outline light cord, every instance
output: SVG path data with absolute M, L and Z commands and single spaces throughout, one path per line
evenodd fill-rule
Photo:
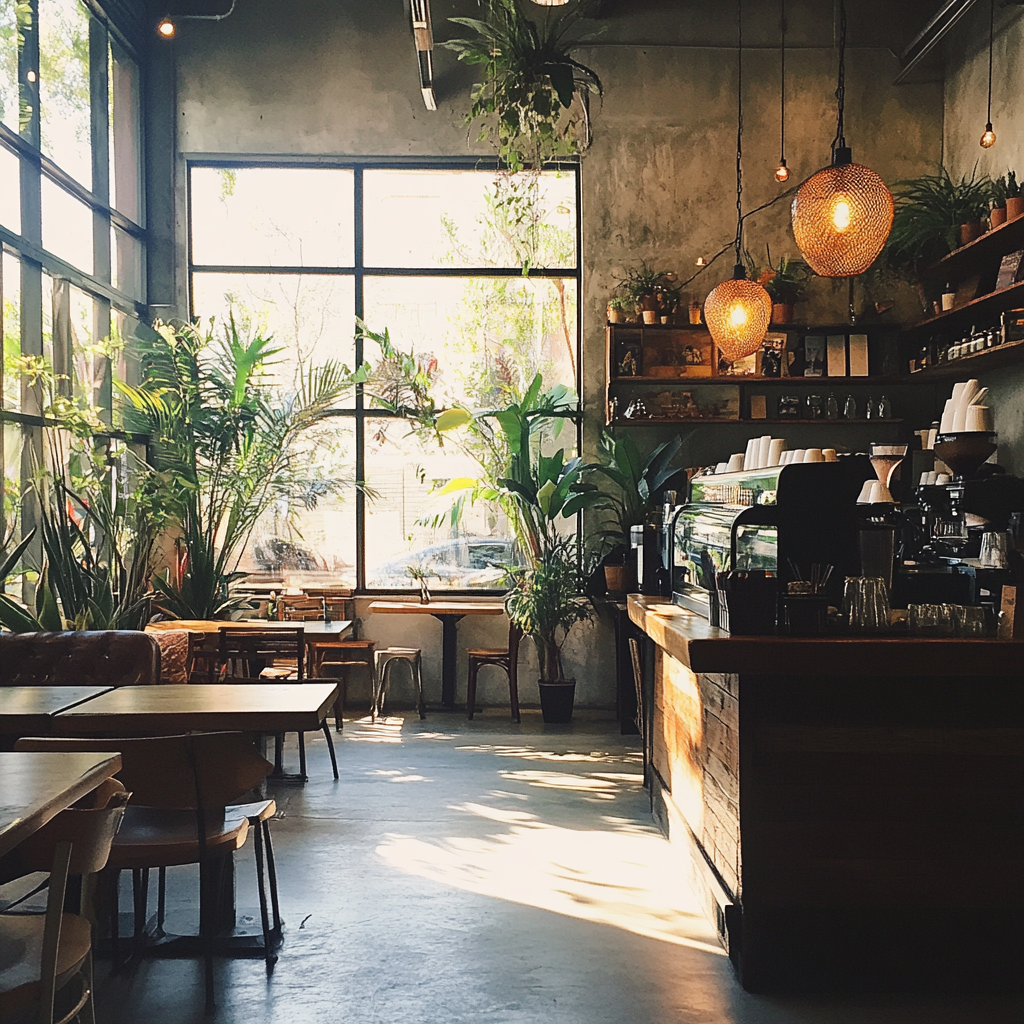
M 781 14 L 781 113 L 780 122 L 781 126 L 780 151 L 780 163 L 785 164 L 786 91 L 786 5 L 785 0 L 780 0 Z
M 832 146 L 834 161 L 837 150 L 846 148 L 845 131 L 845 57 L 847 30 L 847 22 L 845 0 L 840 0 L 839 29 L 839 63 L 837 88 L 835 94 L 837 101 L 837 131 Z
M 742 22 L 742 0 L 737 0 L 738 63 L 737 136 L 736 173 L 737 195 L 736 199 L 737 219 L 737 231 L 735 243 L 737 265 L 742 265 L 742 238 L 743 224 L 742 201 L 742 146 L 743 124 L 743 45 Z
M 994 0 L 990 0 L 990 42 L 989 51 L 988 84 L 987 122 L 990 126 L 992 119 L 991 115 L 992 97 L 993 61 L 994 33 Z

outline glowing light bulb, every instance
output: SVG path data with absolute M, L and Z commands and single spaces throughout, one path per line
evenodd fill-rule
M 790 172 L 785 159 L 783 158 L 774 173 L 777 181 L 784 182 L 788 180 L 790 176 Z
M 980 146 L 987 149 L 992 147 L 996 141 L 996 136 L 991 122 L 986 124 L 986 128 L 980 139 Z
M 37 76 L 35 70 L 29 70 L 26 75 L 27 82 L 33 83 L 37 80 Z
M 852 216 L 849 202 L 843 198 L 839 198 L 833 206 L 831 219 L 834 227 L 837 232 L 845 232 L 850 227 Z
M 741 328 L 746 325 L 748 318 L 748 314 L 746 309 L 741 303 L 735 303 L 730 310 L 729 317 L 731 325 L 735 328 Z
M 695 266 L 702 267 L 706 266 L 706 262 L 702 256 L 700 256 L 695 260 Z
M 158 24 L 157 29 L 158 33 L 165 38 L 173 38 L 176 30 L 174 24 L 169 17 L 164 17 Z

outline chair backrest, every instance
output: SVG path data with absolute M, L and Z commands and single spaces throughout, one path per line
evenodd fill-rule
M 511 666 L 515 669 L 518 664 L 518 654 L 520 645 L 524 635 L 522 630 L 511 621 L 509 622 L 508 647 Z
M 0 686 L 55 685 L 94 685 L 117 686 L 154 684 L 159 681 L 159 648 L 155 640 L 143 631 L 74 631 L 43 633 L 0 633 Z
M 242 663 L 244 676 L 258 676 L 265 663 L 277 658 L 295 659 L 297 668 L 297 678 L 301 681 L 304 677 L 305 644 L 303 628 L 261 630 L 226 626 L 219 629 L 219 658 L 222 671 L 233 662 Z
M 274 767 L 257 751 L 252 735 L 238 732 L 217 732 L 145 738 L 26 738 L 16 741 L 15 750 L 48 751 L 119 751 L 123 757 L 119 778 L 133 794 L 133 802 L 138 805 L 164 808 L 216 810 L 238 801 L 268 776 Z
M 57 844 L 63 842 L 72 844 L 68 872 L 72 875 L 86 875 L 98 872 L 106 866 L 111 846 L 123 819 L 126 805 L 131 795 L 119 781 L 110 779 L 73 807 L 65 809 L 21 843 L 16 851 L 22 866 L 28 871 L 50 871 Z

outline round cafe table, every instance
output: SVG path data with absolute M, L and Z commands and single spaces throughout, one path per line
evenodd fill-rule
M 431 614 L 442 623 L 442 706 L 449 710 L 454 708 L 455 698 L 458 646 L 457 641 L 457 624 L 465 615 L 504 615 L 504 603 L 501 598 L 477 600 L 445 599 L 431 600 L 427 603 L 412 601 L 379 600 L 369 603 L 368 612 L 375 614 Z

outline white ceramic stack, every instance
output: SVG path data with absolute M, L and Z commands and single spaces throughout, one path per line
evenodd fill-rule
M 988 432 L 994 429 L 992 409 L 984 403 L 988 395 L 988 389 L 980 386 L 977 380 L 972 379 L 967 381 L 954 384 L 951 397 L 946 401 L 939 428 L 938 433 L 945 434 L 967 432 Z

